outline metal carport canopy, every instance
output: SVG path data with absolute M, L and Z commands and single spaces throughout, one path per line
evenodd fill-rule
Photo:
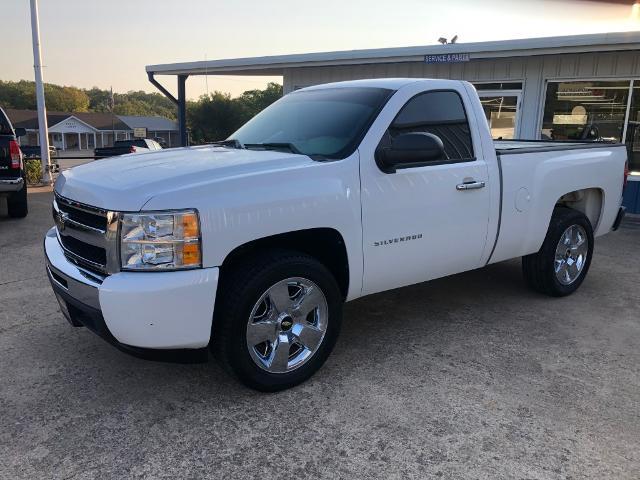
M 426 55 L 466 53 L 471 60 L 486 58 L 507 57 L 629 50 L 640 49 L 640 32 L 618 32 L 609 33 L 482 42 L 356 50 L 268 56 L 150 65 L 145 68 L 150 81 L 177 105 L 181 144 L 187 145 L 185 83 L 188 76 L 201 75 L 283 76 L 286 70 L 291 68 L 407 62 L 423 62 Z M 177 99 L 155 79 L 155 75 L 174 75 L 178 77 L 178 95 Z

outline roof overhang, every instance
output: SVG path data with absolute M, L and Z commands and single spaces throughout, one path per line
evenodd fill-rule
M 147 72 L 157 75 L 241 75 L 274 76 L 283 75 L 285 69 L 311 67 L 367 64 L 376 63 L 423 62 L 425 55 L 467 53 L 470 60 L 490 58 L 508 57 L 630 50 L 640 50 L 640 32 L 617 32 L 611 33 L 484 42 L 357 50 L 269 56 L 150 65 L 145 68 Z

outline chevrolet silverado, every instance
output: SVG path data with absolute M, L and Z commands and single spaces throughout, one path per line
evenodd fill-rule
M 554 297 L 573 293 L 585 279 L 593 258 L 594 239 L 617 228 L 625 212 L 621 204 L 627 157 L 624 145 L 599 142 L 493 141 L 477 93 L 471 84 L 460 81 L 417 79 L 375 79 L 314 86 L 288 94 L 256 116 L 226 140 L 213 145 L 140 153 L 134 163 L 123 157 L 101 160 L 65 171 L 57 178 L 53 208 L 55 226 L 45 236 L 48 276 L 64 314 L 73 326 L 86 326 L 122 350 L 149 358 L 181 360 L 186 352 L 193 359 L 203 359 L 210 353 L 247 386 L 264 391 L 280 390 L 301 383 L 321 367 L 332 350 L 340 329 L 342 303 L 356 298 L 481 267 L 521 256 L 524 278 L 534 290 Z

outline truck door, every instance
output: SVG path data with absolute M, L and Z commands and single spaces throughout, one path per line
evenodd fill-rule
M 372 140 L 368 146 L 363 142 L 360 151 L 361 173 L 364 270 L 363 295 L 440 277 L 479 267 L 487 239 L 490 202 L 487 165 L 484 158 L 478 129 L 473 127 L 468 114 L 474 110 L 461 83 L 457 90 L 448 83 L 446 89 L 417 92 L 403 101 L 400 95 L 399 112 L 387 125 L 377 145 Z M 375 149 L 390 145 L 398 135 L 411 132 L 426 132 L 438 136 L 444 144 L 445 158 L 426 164 L 399 169 L 394 173 L 384 173 L 375 162 Z

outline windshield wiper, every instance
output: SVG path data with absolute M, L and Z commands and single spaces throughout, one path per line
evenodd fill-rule
M 292 143 L 278 142 L 272 142 L 270 143 L 257 143 L 253 144 L 251 143 L 243 145 L 246 148 L 262 148 L 266 150 L 270 149 L 277 150 L 282 149 L 286 149 L 293 153 L 298 154 L 302 154 Z
M 226 140 L 211 142 L 210 145 L 223 146 L 239 149 L 244 149 L 245 147 L 239 140 L 235 139 L 228 139 Z

